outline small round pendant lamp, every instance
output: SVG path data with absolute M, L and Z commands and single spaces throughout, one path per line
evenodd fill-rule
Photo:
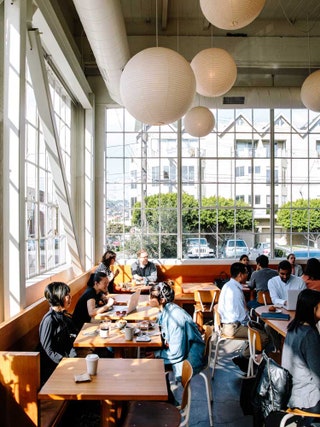
M 194 72 L 196 80 L 196 91 L 201 95 L 208 97 L 217 97 L 226 93 L 231 89 L 235 82 L 237 77 L 237 68 L 234 60 L 228 52 L 219 48 L 209 48 L 201 51 L 193 58 L 190 65 Z
M 202 106 L 197 106 L 199 107 L 195 107 L 188 111 L 184 118 L 184 127 L 186 132 L 190 135 L 196 137 L 203 137 L 209 134 L 213 129 L 215 124 L 215 120 L 214 116 L 211 111 L 207 108 Z
M 250 24 L 259 15 L 265 4 L 265 0 L 200 0 L 200 7 L 206 19 L 215 26 L 221 29 L 230 30 L 234 30 L 242 28 Z
M 150 125 L 160 125 L 172 123 L 182 117 L 188 110 L 192 104 L 195 93 L 195 77 L 188 61 L 182 56 L 171 49 L 159 47 L 154 47 L 143 50 L 130 59 L 126 65 L 120 79 L 120 93 L 123 104 L 130 114 L 137 120 Z
M 301 90 L 301 98 L 302 102 L 306 108 L 315 112 L 320 112 L 320 70 L 317 70 L 309 75 L 305 80 L 302 85 Z

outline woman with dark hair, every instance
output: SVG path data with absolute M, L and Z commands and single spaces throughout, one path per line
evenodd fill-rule
M 100 304 L 101 298 L 107 293 L 107 289 L 109 281 L 107 275 L 103 272 L 95 272 L 93 278 L 88 283 L 85 291 L 78 300 L 73 313 L 73 320 L 76 326 L 80 330 L 85 322 L 89 322 L 98 314 L 108 311 L 112 307 L 114 303 L 114 298 L 106 298 L 104 303 L 101 307 Z
M 302 278 L 305 282 L 308 289 L 312 289 L 315 290 L 320 291 L 320 261 L 316 258 L 309 258 L 306 265 L 304 275 L 303 273 Z
M 294 319 L 289 323 L 286 337 L 284 343 L 282 357 L 282 366 L 288 370 L 291 374 L 293 383 L 291 395 L 288 405 L 292 408 L 298 408 L 309 412 L 320 413 L 320 359 L 319 355 L 320 343 L 320 337 L 316 325 L 320 318 L 320 292 L 309 289 L 304 289 L 299 295 Z M 310 426 L 313 418 L 303 418 L 303 423 L 298 426 Z
M 114 282 L 115 276 L 116 278 L 120 271 L 118 268 L 113 272 L 113 265 L 115 264 L 116 260 L 116 255 L 115 251 L 107 250 L 103 255 L 100 263 L 96 270 L 96 272 L 104 272 L 107 276 L 109 280 L 108 290 L 112 293 L 114 289 Z
M 72 321 L 71 316 L 67 312 L 71 303 L 70 289 L 68 285 L 62 282 L 51 282 L 45 289 L 44 295 L 49 303 L 50 307 L 49 311 L 44 316 L 40 324 L 39 330 L 40 340 L 41 370 L 41 382 L 44 383 L 54 370 L 63 357 L 76 357 L 77 353 L 73 347 L 73 342 L 76 336 L 77 331 Z
M 155 306 L 160 308 L 160 314 L 158 320 L 163 341 L 163 349 L 149 354 L 149 357 L 163 358 L 167 370 L 173 369 L 177 380 L 181 380 L 182 366 L 183 362 L 186 358 L 191 364 L 195 373 L 197 373 L 203 368 L 204 364 L 203 358 L 205 345 L 197 326 L 189 314 L 183 309 L 174 303 L 174 291 L 168 282 L 162 282 L 152 286 L 150 290 L 150 305 Z

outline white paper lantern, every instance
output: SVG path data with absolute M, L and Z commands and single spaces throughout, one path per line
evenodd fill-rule
M 234 30 L 245 27 L 249 24 L 259 15 L 265 4 L 265 0 L 200 0 L 201 9 L 205 17 L 210 23 L 219 28 L 227 30 Z
M 207 108 L 202 106 L 192 108 L 185 116 L 184 121 L 184 127 L 186 132 L 190 135 L 196 137 L 203 137 L 209 134 L 213 129 L 215 124 L 215 120 L 214 116 L 211 111 Z
M 195 77 L 190 65 L 186 59 L 176 52 L 170 49 L 159 47 L 154 47 L 143 50 L 130 59 L 125 67 L 120 80 L 120 90 L 121 98 L 125 107 L 132 116 L 141 122 L 152 125 L 160 125 L 172 123 L 180 118 L 187 112 L 191 105 L 195 94 Z
M 191 67 L 194 72 L 196 80 L 196 91 L 201 95 L 208 97 L 217 97 L 222 95 L 229 91 L 236 81 L 237 75 L 237 68 L 234 60 L 228 52 L 219 48 L 209 48 L 201 51 L 195 56 L 191 62 Z
M 317 70 L 309 75 L 305 80 L 301 88 L 301 99 L 306 108 L 316 112 L 320 112 L 320 70 Z

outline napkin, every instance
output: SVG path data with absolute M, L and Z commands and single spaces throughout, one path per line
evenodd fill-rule
M 262 313 L 261 314 L 261 318 L 271 319 L 278 320 L 290 320 L 290 315 L 286 313 L 268 312 L 264 312 Z
M 82 373 L 84 374 L 74 375 L 74 379 L 76 383 L 83 382 L 90 382 L 91 380 L 91 378 L 89 374 L 87 373 Z

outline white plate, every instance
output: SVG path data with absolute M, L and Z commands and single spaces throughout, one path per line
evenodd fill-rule
M 276 311 L 274 312 L 278 313 L 282 313 L 282 310 L 280 309 L 276 309 Z

